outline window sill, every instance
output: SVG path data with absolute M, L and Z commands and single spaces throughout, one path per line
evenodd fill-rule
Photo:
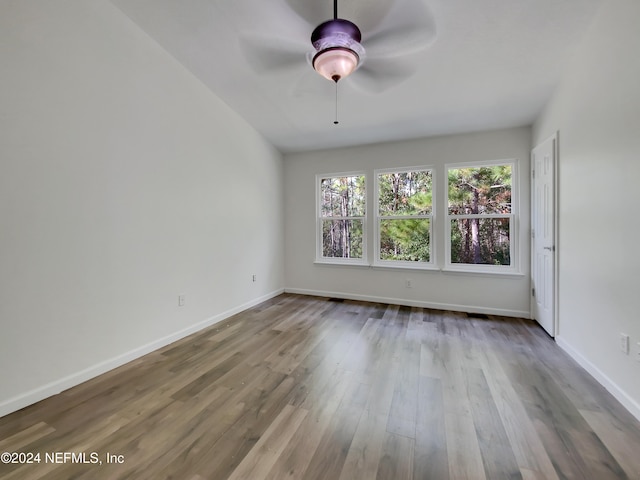
M 433 264 L 426 264 L 420 265 L 408 263 L 401 263 L 397 264 L 389 263 L 375 263 L 371 265 L 374 269 L 392 269 L 397 270 L 428 271 L 437 272 L 442 270 Z
M 525 274 L 521 272 L 513 270 L 482 269 L 458 268 L 449 268 L 451 267 L 441 269 L 442 273 L 447 274 L 460 275 L 477 276 L 481 276 L 485 277 L 489 276 L 493 276 L 505 278 L 521 278 L 525 277 Z
M 326 260 L 315 260 L 313 264 L 319 265 L 338 266 L 359 267 L 363 267 L 368 268 L 372 266 L 365 261 L 340 261 L 334 260 L 336 261 Z
M 316 265 L 346 267 L 371 268 L 378 270 L 404 270 L 434 272 L 439 272 L 448 275 L 459 275 L 484 277 L 493 276 L 503 278 L 509 278 L 520 279 L 526 277 L 525 273 L 512 270 L 476 269 L 460 268 L 440 268 L 436 265 L 430 264 L 426 266 L 416 266 L 409 264 L 402 264 L 398 265 L 374 263 L 370 264 L 365 261 L 342 261 L 320 260 L 316 260 L 312 263 Z
M 432 264 L 422 266 L 409 264 L 400 264 L 396 265 L 390 264 L 382 264 L 378 263 L 370 264 L 366 262 L 344 261 L 316 260 L 315 259 L 314 264 L 319 265 L 334 266 L 351 267 L 370 268 L 384 270 L 388 269 L 397 270 L 427 271 L 434 272 L 440 272 L 441 269 Z

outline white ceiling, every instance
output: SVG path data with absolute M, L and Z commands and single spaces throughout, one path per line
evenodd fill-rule
M 369 55 L 360 70 L 339 82 L 338 103 L 339 125 L 335 125 L 335 84 L 317 75 L 307 62 L 306 54 L 313 51 L 309 38 L 314 26 L 333 17 L 333 0 L 111 0 L 116 6 L 284 153 L 446 134 L 530 125 L 550 96 L 567 61 L 603 0 L 338 0 L 339 16 L 357 23 L 363 34 L 362 42 Z M 392 64 L 405 74 L 414 73 L 400 79 L 388 74 Z M 369 74 L 377 68 L 387 72 L 371 84 Z M 400 30 L 407 34 L 383 36 L 390 29 Z

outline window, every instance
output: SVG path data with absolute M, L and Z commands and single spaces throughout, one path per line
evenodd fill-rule
M 375 183 L 373 191 L 367 192 L 367 175 L 364 171 L 316 175 L 316 262 L 398 268 L 504 274 L 518 274 L 519 262 L 518 241 L 519 221 L 517 181 L 517 160 L 495 160 L 493 161 L 446 165 L 443 170 L 427 166 L 380 169 L 372 172 Z M 367 211 L 367 194 L 375 206 Z M 373 242 L 374 246 L 368 249 L 366 241 Z M 443 185 L 443 191 L 437 190 L 437 184 Z
M 471 166 L 463 165 L 451 166 L 447 169 L 448 177 L 447 187 L 448 206 L 446 230 L 447 240 L 447 267 L 453 268 L 459 267 L 492 270 L 515 269 L 514 238 L 515 224 L 517 211 L 514 203 L 513 180 L 515 176 L 515 163 L 492 163 Z
M 366 208 L 365 176 L 362 172 L 351 174 L 323 175 L 317 177 L 318 199 L 318 232 L 317 261 L 339 263 L 366 263 L 366 223 L 365 218 Z
M 377 182 L 376 199 L 377 206 L 376 227 L 376 265 L 425 267 L 432 264 L 432 231 L 433 199 L 432 171 L 423 167 L 409 170 L 405 169 L 397 171 L 376 171 Z

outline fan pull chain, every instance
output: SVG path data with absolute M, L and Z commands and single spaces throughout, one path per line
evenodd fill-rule
M 335 119 L 333 123 L 336 125 L 339 124 L 338 117 L 338 83 L 336 80 L 335 85 Z

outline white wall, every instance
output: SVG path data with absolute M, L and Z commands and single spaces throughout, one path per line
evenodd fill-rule
M 559 343 L 621 400 L 640 419 L 640 356 L 640 316 L 638 308 L 638 295 L 640 264 L 639 248 L 640 228 L 637 217 L 640 170 L 640 27 L 640 3 L 636 0 L 613 0 L 605 3 L 575 57 L 567 67 L 562 83 L 544 112 L 534 126 L 534 145 L 559 130 Z M 620 332 L 630 335 L 632 342 L 631 356 L 624 355 L 619 348 Z
M 0 317 L 0 416 L 104 371 L 283 290 L 283 234 L 282 157 L 266 141 L 113 6 L 101 0 L 42 1 L 6 0 L 0 3 Z M 186 307 L 177 307 L 177 294 L 186 294 Z
M 287 291 L 396 303 L 401 304 L 529 317 L 530 307 L 529 250 L 529 211 L 530 187 L 529 183 L 531 134 L 529 127 L 497 131 L 440 137 L 410 141 L 289 155 L 285 155 L 285 219 L 286 243 L 285 274 Z M 366 171 L 369 180 L 368 201 L 372 206 L 373 192 L 373 171 L 380 168 L 427 165 L 435 167 L 435 182 L 439 202 L 444 205 L 444 164 L 502 159 L 519 159 L 521 215 L 519 229 L 521 275 L 505 277 L 435 271 L 404 270 L 315 264 L 315 174 Z M 441 218 L 435 218 L 434 239 L 440 248 L 437 260 L 441 268 L 444 263 L 444 223 Z M 412 279 L 413 288 L 405 288 L 405 279 Z M 374 238 L 371 234 L 368 239 L 371 253 Z

